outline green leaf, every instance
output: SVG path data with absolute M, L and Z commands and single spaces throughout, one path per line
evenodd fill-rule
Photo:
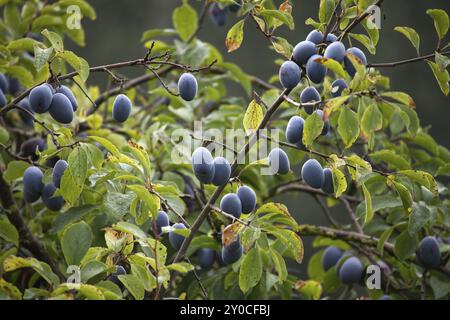
M 58 276 L 54 274 L 49 265 L 34 258 L 25 258 L 14 256 L 9 256 L 4 260 L 3 265 L 3 271 L 8 272 L 23 268 L 31 268 L 35 271 L 45 280 L 50 284 L 56 286 L 60 283 Z
M 342 171 L 337 168 L 332 168 L 333 185 L 334 187 L 335 193 L 335 197 L 337 198 L 344 193 L 347 189 L 347 181 L 345 175 Z
M 441 90 L 444 93 L 447 97 L 450 91 L 450 84 L 449 86 L 450 77 L 449 73 L 446 69 L 442 71 L 437 63 L 431 61 L 427 61 L 428 64 L 432 70 L 433 73 L 439 85 Z
M 322 23 L 328 23 L 333 13 L 335 5 L 335 1 L 333 0 L 322 0 L 320 1 L 319 12 L 319 21 Z
M 82 58 L 77 56 L 76 54 L 71 51 L 65 50 L 66 51 L 59 52 L 58 55 L 60 57 L 68 63 L 79 75 L 83 81 L 87 80 L 89 76 L 89 65 L 86 60 Z
M 77 146 L 70 154 L 68 158 L 68 167 L 65 171 L 62 177 L 61 182 L 60 191 L 63 198 L 71 204 L 74 205 L 80 196 L 84 186 L 84 182 L 87 176 L 88 164 L 88 158 L 86 153 L 83 148 Z
M 68 265 L 79 265 L 82 259 L 88 250 L 92 242 L 93 237 L 92 232 L 90 226 L 83 221 L 81 221 L 70 226 L 65 230 L 62 236 L 61 241 L 61 247 L 66 261 Z
M 259 15 L 263 17 L 267 20 L 268 19 L 275 19 L 287 25 L 290 30 L 293 30 L 295 27 L 294 19 L 293 18 L 290 14 L 283 12 L 279 10 L 262 10 Z
M 118 148 L 111 142 L 108 140 L 104 138 L 95 136 L 89 136 L 89 138 L 99 143 L 121 162 L 124 163 L 134 166 L 136 166 L 136 161 L 127 156 L 120 152 Z
M 372 133 L 381 129 L 383 124 L 383 116 L 381 112 L 376 104 L 370 104 L 366 109 L 363 114 L 361 121 L 361 129 L 366 135 L 370 135 Z
M 63 41 L 61 37 L 58 33 L 44 29 L 41 33 L 49 40 L 52 46 L 56 52 L 63 52 L 64 50 L 64 46 Z
M 80 272 L 81 276 L 81 280 L 82 282 L 86 282 L 93 278 L 105 273 L 108 268 L 105 264 L 99 261 L 92 260 L 82 267 L 81 271 Z
M 243 31 L 245 20 L 243 19 L 238 22 L 228 31 L 225 42 L 228 52 L 232 52 L 240 48 L 244 38 L 244 29 Z
M 261 278 L 262 274 L 262 262 L 259 250 L 258 248 L 253 248 L 245 255 L 239 270 L 239 286 L 243 293 L 247 293 L 250 289 L 256 286 L 259 282 Z
M 394 248 L 394 252 L 398 259 L 400 260 L 404 260 L 414 254 L 418 244 L 417 236 L 411 236 L 408 231 L 409 230 L 405 230 L 397 237 L 395 243 Z
M 411 212 L 413 200 L 411 194 L 407 188 L 402 184 L 394 181 L 393 183 L 395 188 L 401 199 L 404 208 L 408 215 Z
M 314 61 L 323 65 L 335 73 L 342 78 L 346 79 L 350 78 L 349 77 L 347 73 L 344 69 L 341 63 L 340 63 L 335 60 L 323 57 L 321 58 L 315 59 Z
M 399 27 L 395 27 L 394 30 L 399 32 L 403 34 L 412 44 L 418 53 L 419 53 L 420 45 L 420 37 L 418 33 L 412 28 L 408 27 L 403 27 L 397 26 Z
M 270 248 L 270 253 L 276 270 L 278 274 L 278 277 L 279 283 L 283 283 L 287 278 L 288 274 L 286 264 L 282 255 L 272 248 Z
M 274 48 L 276 52 L 280 54 L 286 58 L 289 59 L 291 58 L 293 50 L 293 46 L 285 39 L 281 37 L 271 37 L 271 41 Z
M 9 298 L 10 297 L 16 300 L 21 300 L 22 298 L 22 294 L 18 288 L 12 284 L 6 281 L 2 278 L 0 278 L 0 292 L 5 292 Z
M 407 177 L 418 184 L 423 186 L 430 190 L 431 191 L 436 195 L 437 195 L 437 185 L 435 180 L 433 176 L 430 174 L 424 171 L 416 170 L 402 170 L 397 173 L 398 175 L 402 175 Z
M 127 289 L 134 298 L 136 300 L 143 300 L 145 292 L 145 289 L 142 283 L 142 282 L 137 276 L 133 275 L 119 275 L 118 278 Z
M 12 182 L 14 180 L 22 177 L 25 171 L 30 165 L 28 162 L 22 161 L 18 161 L 14 160 L 14 161 L 9 162 L 6 169 L 3 174 L 4 179 L 8 182 Z
M 369 52 L 374 55 L 375 53 L 376 55 L 376 47 L 372 41 L 372 39 L 366 35 L 362 34 L 360 34 L 350 33 L 349 36 L 354 39 L 356 40 L 366 47 Z
M 393 232 L 395 228 L 393 227 L 386 229 L 381 235 L 378 241 L 377 246 L 378 251 L 381 257 L 382 256 L 383 256 L 384 249 L 384 245 L 389 239 Z
M 188 263 L 184 262 L 179 262 L 181 263 L 175 263 L 168 265 L 167 264 L 167 269 L 176 271 L 180 273 L 186 273 L 190 271 L 194 270 L 194 266 Z
M 196 31 L 198 27 L 198 23 L 197 14 L 195 10 L 189 5 L 187 1 L 184 1 L 183 5 L 175 9 L 172 16 L 172 21 L 174 26 L 180 37 L 183 41 L 187 41 Z
M 47 63 L 53 51 L 53 47 L 47 48 L 42 48 L 40 45 L 36 44 L 34 46 L 34 54 L 35 58 L 34 61 L 34 65 L 37 71 L 40 71 Z
M 14 40 L 8 43 L 7 48 L 11 51 L 27 51 L 31 52 L 34 50 L 34 46 L 37 44 L 41 44 L 41 43 L 33 39 L 29 38 L 23 38 L 15 40 Z
M 140 185 L 128 185 L 127 188 L 136 193 L 140 200 L 144 202 L 149 210 L 150 212 L 148 213 L 150 213 L 149 217 L 152 217 L 156 219 L 158 214 L 158 210 L 160 209 L 161 203 L 160 199 L 155 195 L 150 193 L 144 186 Z
M 402 92 L 383 92 L 381 95 L 381 96 L 390 98 L 399 102 L 411 108 L 415 108 L 417 106 L 416 105 L 413 99 L 409 94 Z
M 309 280 L 305 281 L 299 280 L 295 285 L 295 289 L 303 295 L 306 299 L 311 300 L 319 300 L 322 294 L 323 290 L 322 286 L 320 282 L 313 280 Z
M 146 240 L 147 237 L 144 231 L 143 231 L 137 226 L 133 224 L 128 222 L 121 221 L 114 225 L 113 226 L 114 229 L 119 231 L 131 234 L 135 237 L 142 240 Z
M 439 9 L 429 9 L 425 12 L 433 18 L 434 22 L 435 28 L 440 39 L 443 39 L 447 33 L 450 25 L 449 18 L 448 14 L 443 10 Z
M 450 291 L 450 282 L 448 281 L 448 277 L 443 276 L 438 274 L 436 274 L 430 278 L 429 283 L 433 291 L 435 299 L 441 299 L 448 295 Z
M 321 117 L 317 112 L 313 112 L 306 120 L 304 124 L 302 141 L 304 145 L 308 148 L 310 148 L 315 139 L 321 135 L 323 129 L 324 123 Z
M 431 213 L 428 207 L 423 203 L 414 203 L 412 207 L 412 211 L 409 217 L 408 231 L 411 236 L 418 234 L 419 231 L 430 221 L 431 217 Z
M 5 219 L 6 220 L 0 220 L 0 238 L 4 239 L 5 241 L 13 243 L 17 246 L 19 245 L 19 235 L 17 230 L 9 221 Z
M 371 195 L 365 184 L 362 184 L 362 188 L 365 200 L 365 206 L 366 208 L 365 213 L 364 224 L 366 224 L 370 223 L 373 218 L 374 215 L 372 207 L 372 200 Z
M 254 100 L 252 100 L 249 105 L 244 115 L 243 121 L 243 125 L 247 135 L 249 135 L 255 132 L 258 128 L 264 116 L 263 107 Z
M 403 157 L 397 154 L 393 151 L 392 150 L 384 149 L 385 150 L 380 150 L 369 154 L 369 157 L 374 160 L 378 162 L 384 162 L 388 164 L 388 168 L 393 169 L 405 170 L 411 168 L 411 164 Z
M 358 139 L 360 132 L 359 124 L 359 120 L 358 116 L 354 111 L 347 107 L 341 109 L 341 112 L 339 116 L 338 123 L 338 132 L 344 143 L 345 148 L 349 148 Z

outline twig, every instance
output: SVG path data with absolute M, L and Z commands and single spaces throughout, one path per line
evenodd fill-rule
M 344 198 L 341 199 L 345 207 L 354 226 L 358 233 L 363 234 L 364 234 L 364 232 L 351 206 L 348 200 Z

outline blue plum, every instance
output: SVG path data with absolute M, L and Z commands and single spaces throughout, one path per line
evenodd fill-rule
M 323 169 L 324 178 L 324 182 L 321 188 L 322 188 L 323 191 L 329 194 L 333 194 L 334 193 L 334 189 L 333 178 L 331 169 L 327 168 Z
M 76 111 L 78 107 L 78 103 L 76 99 L 76 98 L 72 92 L 68 87 L 63 85 L 56 90 L 57 93 L 61 93 L 65 95 L 70 101 L 74 112 L 75 111 Z
M 347 50 L 347 54 L 351 54 L 354 56 L 365 66 L 367 65 L 367 59 L 363 51 L 356 47 L 352 47 Z M 356 70 L 350 59 L 346 56 L 344 60 L 345 69 L 347 70 L 348 74 L 352 77 L 356 74 Z
M 33 119 L 29 113 L 25 112 L 20 110 L 20 116 L 24 124 L 31 127 L 31 125 L 32 127 L 34 122 Z M 34 113 L 29 103 L 29 99 L 27 98 L 23 98 L 18 104 L 20 107 L 28 111 L 33 114 Z
M 190 73 L 184 73 L 179 79 L 178 83 L 178 87 L 179 93 L 182 99 L 186 101 L 191 101 L 196 97 L 198 89 L 198 84 L 196 78 Z
M 326 249 L 325 250 L 322 259 L 322 265 L 324 270 L 326 271 L 335 266 L 338 261 L 342 257 L 343 253 L 339 248 L 332 246 L 331 246 Z
M 379 298 L 377 299 L 379 300 L 392 300 L 392 298 L 388 295 L 383 295 Z
M 9 91 L 9 83 L 7 77 L 2 73 L 0 73 L 0 90 L 3 91 L 4 94 L 7 94 Z
M 68 167 L 68 163 L 64 160 L 58 160 L 55 164 L 53 168 L 52 176 L 53 184 L 57 187 L 59 188 L 60 187 L 61 179 L 65 171 Z
M 169 241 L 171 245 L 175 250 L 179 250 L 185 238 L 181 235 L 174 232 L 174 231 L 170 231 L 172 232 L 169 232 Z M 177 223 L 173 225 L 173 228 L 181 230 L 184 229 L 186 229 L 186 226 L 182 223 Z
M 321 101 L 321 97 L 319 93 L 315 87 L 310 86 L 303 89 L 300 95 L 300 99 L 301 103 L 308 103 L 319 102 Z M 304 109 L 306 113 L 311 114 L 312 114 L 314 109 L 316 109 L 312 106 L 305 106 Z
M 301 141 L 302 141 L 303 132 L 304 124 L 304 120 L 302 117 L 298 116 L 293 116 L 289 121 L 286 128 L 286 133 L 285 133 L 287 141 L 290 143 L 295 144 Z
M 296 87 L 300 81 L 302 72 L 300 68 L 295 62 L 291 61 L 285 61 L 281 66 L 279 72 L 279 77 L 280 81 L 284 88 L 288 89 L 292 89 Z
M 247 186 L 240 186 L 237 191 L 237 195 L 239 198 L 241 202 L 242 206 L 242 212 L 246 214 L 250 213 L 255 209 L 257 200 L 254 190 Z
M 314 83 L 319 84 L 324 80 L 327 70 L 327 68 L 323 65 L 315 61 L 318 59 L 324 58 L 320 55 L 316 54 L 316 55 L 311 56 L 306 65 L 306 72 L 310 80 Z
M 42 114 L 48 111 L 52 102 L 53 94 L 51 89 L 50 89 L 48 84 L 43 84 L 41 85 L 36 87 L 31 90 L 29 97 L 29 101 L 30 105 L 34 112 Z
M 193 171 L 198 180 L 203 183 L 208 184 L 212 182 L 215 174 L 215 168 L 213 159 L 211 154 L 208 149 L 203 147 L 199 147 L 193 152 L 192 157 L 192 163 Z
M 315 55 L 318 51 L 315 43 L 314 43 L 310 41 L 302 41 L 295 46 L 293 50 L 293 55 L 292 57 L 294 62 L 301 66 L 301 65 L 305 65 L 311 56 Z
M 216 251 L 212 249 L 208 248 L 202 248 L 198 250 L 197 254 L 198 262 L 201 268 L 206 269 L 206 268 L 210 268 L 214 263 L 216 256 Z
M 441 262 L 441 256 L 439 248 L 439 244 L 435 237 L 427 236 L 420 242 L 417 254 L 417 257 L 420 263 L 426 268 L 435 268 L 439 266 Z
M 240 218 L 240 217 L 242 213 L 242 204 L 240 199 L 237 195 L 233 193 L 229 193 L 224 196 L 221 200 L 220 205 L 220 209 L 224 212 L 233 216 L 236 218 Z
M 42 181 L 43 179 L 43 172 L 39 168 L 35 166 L 31 166 L 25 170 L 23 178 L 23 185 L 24 195 L 25 201 L 30 203 L 36 201 L 41 195 L 44 185 Z
M 336 98 L 337 97 L 341 96 L 342 93 L 344 89 L 348 88 L 348 86 L 347 82 L 343 79 L 338 79 L 334 81 L 331 86 L 332 87 L 331 92 L 332 97 Z
M 227 8 L 221 8 L 218 3 L 213 3 L 209 11 L 211 19 L 215 24 L 219 26 L 223 26 L 226 24 Z
M 21 88 L 21 86 L 19 81 L 17 78 L 9 76 L 7 76 L 9 93 L 14 96 L 16 96 L 19 92 Z
M 5 95 L 3 91 L 3 90 L 0 89 L 0 108 L 2 108 L 6 106 L 7 102 L 7 100 Z
M 131 112 L 132 104 L 130 100 L 127 96 L 123 94 L 119 94 L 116 98 L 113 104 L 113 108 L 112 113 L 114 120 L 115 120 L 121 123 L 125 122 L 128 118 Z
M 356 257 L 350 257 L 343 263 L 339 271 L 339 277 L 342 283 L 346 284 L 350 284 L 359 283 L 362 277 L 364 272 L 364 268 L 360 260 Z
M 60 123 L 64 124 L 68 124 L 72 122 L 74 115 L 72 105 L 70 101 L 63 93 L 57 93 L 53 95 L 51 104 L 49 110 L 49 112 L 53 119 Z
M 328 43 L 332 43 L 336 41 L 337 41 L 338 37 L 337 39 L 337 36 L 331 33 L 329 33 L 326 38 L 326 42 Z
M 307 41 L 310 41 L 316 44 L 316 45 L 322 43 L 324 38 L 324 37 L 323 33 L 319 30 L 315 29 L 316 30 L 311 31 L 306 38 Z
M 278 148 L 274 148 L 269 154 L 268 156 L 269 160 L 269 165 L 273 174 L 285 174 L 289 173 L 290 169 L 290 164 L 289 159 L 286 153 L 282 149 Z
M 40 152 L 44 151 L 47 147 L 45 140 L 41 138 L 30 138 L 22 143 L 20 150 L 20 155 L 27 158 L 30 157 L 35 162 L 38 158 L 37 154 L 36 156 L 36 151 L 39 150 Z
M 56 186 L 52 183 L 45 185 L 43 189 L 41 194 L 42 200 L 46 207 L 52 211 L 58 211 L 62 208 L 64 201 L 62 196 L 53 196 L 56 190 L 57 190 Z
M 237 239 L 237 240 L 227 246 L 223 246 L 222 249 L 221 256 L 222 260 L 225 265 L 229 265 L 234 263 L 238 261 L 241 257 L 243 253 L 243 248 L 239 241 L 239 239 Z
M 221 157 L 218 157 L 213 160 L 214 168 L 214 177 L 212 181 L 214 185 L 218 186 L 226 184 L 229 180 L 231 175 L 231 168 L 230 164 L 225 158 Z
M 241 5 L 239 4 L 232 4 L 228 6 L 228 8 L 230 11 L 231 12 L 235 13 L 239 11 L 241 7 Z
M 324 176 L 323 169 L 321 165 L 317 160 L 313 159 L 308 159 L 304 164 L 301 170 L 301 174 L 303 181 L 313 188 L 321 188 L 324 182 Z
M 161 234 L 163 226 L 164 227 L 168 227 L 170 224 L 169 218 L 167 213 L 164 211 L 160 210 L 158 213 L 156 222 L 156 226 L 158 234 Z
M 326 48 L 324 55 L 326 58 L 335 60 L 341 63 L 343 62 L 346 54 L 346 49 L 343 43 L 339 41 L 336 41 L 332 43 Z

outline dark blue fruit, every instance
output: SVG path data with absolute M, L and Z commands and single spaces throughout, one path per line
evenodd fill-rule
M 427 268 L 435 268 L 439 266 L 441 262 L 441 256 L 439 248 L 439 244 L 435 237 L 427 236 L 420 242 L 417 254 L 417 258 L 422 265 Z
M 60 123 L 64 124 L 68 124 L 72 122 L 74 115 L 72 105 L 70 101 L 64 94 L 60 93 L 55 93 L 53 97 L 49 110 L 49 112 L 53 119 Z
M 56 91 L 57 93 L 61 93 L 65 95 L 70 101 L 74 112 L 75 111 L 76 111 L 78 107 L 78 103 L 74 95 L 70 89 L 66 86 L 60 86 Z
M 119 122 L 125 122 L 128 118 L 131 112 L 131 110 L 132 104 L 130 100 L 126 95 L 122 94 L 121 94 L 116 97 L 113 106 L 112 114 L 114 119 L 115 120 Z
M 324 55 L 326 58 L 335 60 L 341 63 L 343 62 L 346 54 L 346 50 L 344 45 L 341 41 L 336 41 L 332 43 L 326 48 Z
M 23 178 L 24 191 L 24 195 L 25 201 L 30 203 L 36 201 L 41 195 L 44 185 L 42 181 L 43 177 L 42 171 L 38 167 L 32 166 L 25 170 Z
M 29 96 L 29 101 L 30 105 L 34 112 L 39 113 L 44 113 L 48 111 L 52 102 L 53 94 L 51 89 L 50 89 L 48 84 L 43 84 L 32 89 Z
M 240 186 L 237 191 L 237 195 L 239 198 L 241 202 L 242 206 L 242 212 L 246 214 L 250 213 L 255 209 L 257 200 L 255 192 L 250 187 L 246 186 Z
M 346 260 L 341 267 L 339 271 L 339 277 L 342 283 L 346 284 L 350 284 L 359 283 L 363 275 L 364 270 L 363 266 L 361 262 L 358 258 L 354 257 L 351 257 Z
M 52 176 L 53 184 L 58 188 L 60 187 L 61 179 L 64 173 L 68 166 L 68 163 L 64 160 L 58 160 L 54 166 L 53 169 Z
M 18 79 L 10 76 L 7 76 L 9 91 L 10 94 L 14 96 L 16 96 L 19 91 L 20 91 L 21 87 L 20 83 Z
M 9 84 L 6 76 L 2 73 L 0 73 L 0 90 L 5 94 L 9 92 Z
M 356 47 L 352 47 L 347 50 L 347 54 L 351 54 L 360 60 L 360 61 L 365 67 L 367 64 L 367 59 L 364 53 L 360 49 Z M 352 77 L 356 74 L 356 70 L 351 61 L 347 56 L 344 60 L 345 68 L 350 76 Z
M 229 265 L 238 261 L 242 255 L 243 253 L 243 248 L 240 243 L 239 239 L 234 242 L 230 244 L 227 246 L 223 246 L 222 249 L 221 256 L 222 260 L 225 265 Z
M 301 103 L 306 103 L 319 102 L 321 101 L 321 97 L 319 93 L 315 87 L 309 86 L 311 87 L 307 87 L 301 92 L 300 97 Z M 312 114 L 312 113 L 315 108 L 312 106 L 305 106 L 304 109 L 308 114 Z
M 326 38 L 326 42 L 331 43 L 335 42 L 338 39 L 337 36 L 331 33 L 329 33 Z
M 35 161 L 38 159 L 38 155 L 37 157 L 36 152 L 38 149 L 40 152 L 44 151 L 47 147 L 45 140 L 40 138 L 30 138 L 22 143 L 20 150 L 20 154 L 21 156 L 26 158 L 31 157 L 32 160 Z
M 322 188 L 323 191 L 329 194 L 333 194 L 334 192 L 333 178 L 331 169 L 327 168 L 325 168 L 324 170 L 323 168 L 324 182 L 321 188 Z
M 242 213 L 242 204 L 240 199 L 237 194 L 232 193 L 230 193 L 225 195 L 222 199 L 220 203 L 220 209 L 224 212 L 233 216 L 236 218 L 240 218 L 240 217 Z
M 309 159 L 309 160 L 305 162 L 301 170 L 301 174 L 303 181 L 313 188 L 321 188 L 324 182 L 324 176 L 323 169 L 319 162 L 317 160 L 313 159 Z
M 215 260 L 216 254 L 215 250 L 208 248 L 203 248 L 198 250 L 197 254 L 198 260 L 199 265 L 204 269 L 209 268 L 213 265 Z
M 63 200 L 62 196 L 53 196 L 55 192 L 57 189 L 54 184 L 51 183 L 46 185 L 45 186 L 42 191 L 42 200 L 46 207 L 52 211 L 60 211 L 63 205 Z
M 293 55 L 292 57 L 294 62 L 295 62 L 299 65 L 305 65 L 311 56 L 317 54 L 317 49 L 316 44 L 310 41 L 302 41 L 295 46 L 293 50 Z
M 336 98 L 337 97 L 341 96 L 342 93 L 344 89 L 348 88 L 348 85 L 345 80 L 341 79 L 338 79 L 334 81 L 331 86 L 332 87 L 331 92 L 332 97 Z
M 230 11 L 231 12 L 235 13 L 238 12 L 241 6 L 242 5 L 236 4 L 231 4 L 233 5 L 229 5 L 228 8 Z
M 198 147 L 192 155 L 192 161 L 193 171 L 198 180 L 203 183 L 208 184 L 212 182 L 215 174 L 215 168 L 212 156 L 208 149 L 202 147 Z
M 7 102 L 7 101 L 6 97 L 4 93 L 0 88 L 0 108 L 2 108 L 6 106 Z
M 324 36 L 322 32 L 316 29 L 316 30 L 311 31 L 308 35 L 306 39 L 308 41 L 310 41 L 316 44 L 319 44 L 323 42 Z
M 124 267 L 120 265 L 119 265 L 117 266 L 116 267 L 116 272 L 115 272 L 108 277 L 107 280 L 112 282 L 119 286 L 122 286 L 122 284 L 118 278 L 119 275 L 123 275 L 127 274 L 127 273 Z
M 300 68 L 295 62 L 289 61 L 285 61 L 281 66 L 279 72 L 279 77 L 280 81 L 284 88 L 288 89 L 292 89 L 295 88 L 300 81 L 301 79 L 301 73 L 302 73 Z
M 24 124 L 28 126 L 33 126 L 33 119 L 30 114 L 27 113 L 23 111 L 19 110 L 20 116 Z M 27 98 L 23 98 L 18 104 L 20 107 L 28 111 L 33 114 L 34 113 L 29 103 L 29 99 Z
M 169 241 L 171 245 L 175 250 L 179 250 L 185 238 L 181 235 L 174 232 L 174 231 L 170 231 L 172 232 L 169 232 Z M 182 223 L 177 223 L 173 225 L 173 228 L 178 229 L 186 229 L 186 226 Z
M 319 63 L 314 60 L 324 58 L 320 55 L 316 54 L 311 57 L 308 61 L 306 65 L 306 71 L 309 78 L 313 83 L 320 84 L 324 79 L 327 71 L 326 67 Z
M 214 176 L 212 182 L 214 185 L 218 186 L 226 184 L 229 180 L 231 175 L 231 167 L 229 163 L 225 158 L 221 157 L 218 157 L 213 160 L 214 168 Z
M 227 12 L 226 8 L 223 8 L 223 9 L 216 3 L 215 3 L 210 7 L 210 11 L 209 11 L 211 19 L 215 24 L 219 26 L 223 26 L 226 24 L 226 20 Z
M 278 148 L 274 148 L 269 154 L 268 156 L 269 160 L 269 165 L 273 174 L 287 174 L 290 170 L 290 166 L 289 159 L 287 155 L 282 149 Z
M 166 212 L 164 211 L 159 211 L 158 214 L 156 224 L 158 234 L 161 234 L 163 226 L 164 227 L 168 227 L 170 223 L 169 222 L 169 218 Z
M 329 246 L 324 252 L 322 259 L 322 265 L 324 270 L 326 271 L 335 266 L 338 261 L 342 257 L 343 253 L 341 250 L 336 247 L 332 246 Z
M 198 84 L 196 79 L 192 74 L 188 73 L 184 73 L 180 78 L 178 82 L 178 87 L 179 93 L 183 100 L 187 101 L 191 101 L 196 97 L 198 89 Z
M 304 120 L 302 117 L 298 116 L 293 116 L 289 121 L 286 128 L 286 133 L 285 133 L 287 141 L 290 143 L 295 144 L 301 141 L 302 139 L 303 134 Z
M 383 295 L 377 300 L 392 300 L 390 296 L 388 295 Z

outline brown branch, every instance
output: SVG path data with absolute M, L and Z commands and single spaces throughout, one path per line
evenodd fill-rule
M 368 64 L 368 67 L 381 68 L 390 68 L 395 67 L 401 65 L 418 62 L 430 59 L 434 57 L 436 53 L 434 53 L 426 55 L 417 57 L 398 61 L 389 63 L 376 63 Z M 440 52 L 440 54 L 445 55 L 450 55 L 450 51 L 443 51 L 445 52 Z

